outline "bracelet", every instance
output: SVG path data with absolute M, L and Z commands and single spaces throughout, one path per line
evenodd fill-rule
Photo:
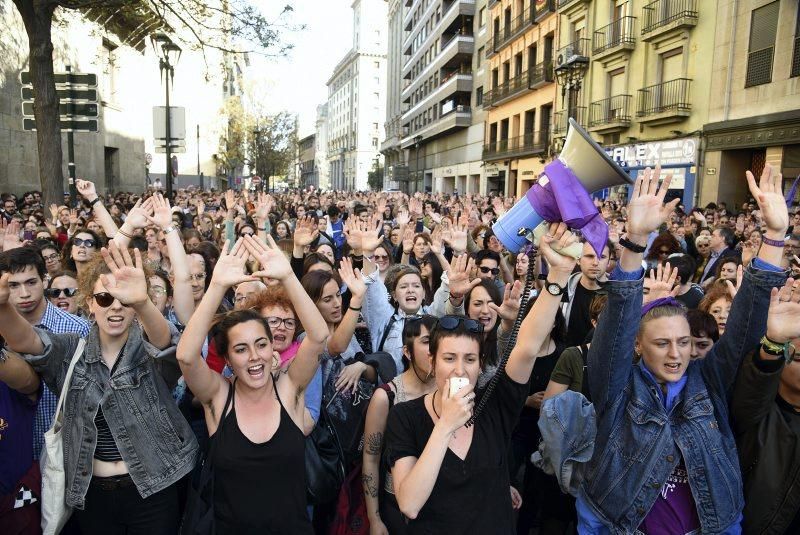
M 361 311 L 363 307 L 358 307 L 348 306 L 348 309 L 354 311 L 359 312 Z
M 164 234 L 166 235 L 171 233 L 176 230 L 176 227 L 174 225 L 170 224 L 163 229 Z
M 640 254 L 645 252 L 647 246 L 638 245 L 624 237 L 619 239 L 619 243 L 621 246 L 635 253 L 639 253 Z
M 121 234 L 129 239 L 133 239 L 133 235 L 129 234 L 120 228 L 116 231 L 120 234 Z
M 785 241 L 783 240 L 775 240 L 765 237 L 767 236 L 762 236 L 762 242 L 768 245 L 779 248 L 783 248 L 785 245 Z
M 257 230 L 260 231 L 266 232 L 267 230 L 267 228 L 265 227 L 258 227 Z
M 90 208 L 94 208 L 92 207 L 101 200 L 99 196 L 89 203 Z

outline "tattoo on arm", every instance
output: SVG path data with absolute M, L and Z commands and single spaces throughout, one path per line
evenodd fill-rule
M 370 455 L 380 455 L 381 453 L 383 441 L 383 433 L 381 432 L 371 433 L 367 438 L 367 453 Z
M 377 485 L 374 480 L 373 476 L 370 474 L 362 474 L 362 481 L 364 485 L 365 490 L 365 494 L 369 496 L 374 498 L 378 497 L 378 489 Z

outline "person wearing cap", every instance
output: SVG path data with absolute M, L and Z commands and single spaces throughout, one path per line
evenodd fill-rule
M 729 419 L 730 393 L 746 348 L 756 347 L 765 330 L 771 289 L 785 284 L 786 276 L 780 267 L 788 214 L 782 194 L 780 176 L 767 166 L 758 185 L 751 173 L 747 173 L 749 187 L 764 216 L 767 238 L 757 257 L 746 270 L 728 318 L 730 327 L 703 359 L 692 360 L 692 337 L 684 306 L 672 296 L 655 299 L 642 308 L 642 255 L 648 235 L 667 219 L 678 200 L 662 205 L 671 180 L 668 176 L 658 188 L 660 170 L 647 170 L 636 181 L 628 211 L 628 234 L 622 242 L 625 249 L 607 287 L 610 300 L 599 321 L 588 356 L 588 371 L 593 379 L 589 385 L 597 417 L 597 430 L 593 456 L 588 465 L 576 499 L 579 533 L 741 533 L 743 499 L 742 478 Z

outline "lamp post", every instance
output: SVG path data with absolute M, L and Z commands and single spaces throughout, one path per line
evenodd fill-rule
M 159 60 L 159 66 L 161 74 L 165 81 L 165 132 L 166 172 L 165 179 L 166 195 L 168 199 L 172 200 L 172 191 L 173 181 L 171 133 L 170 100 L 170 82 L 174 80 L 174 68 L 179 60 L 182 50 L 178 45 L 171 40 L 169 36 L 163 33 L 156 33 L 151 36 L 151 42 L 154 49 Z
M 414 137 L 414 143 L 416 156 L 415 173 L 415 190 L 419 192 L 419 182 L 420 178 L 419 173 L 419 146 L 422 139 L 422 135 L 418 135 Z
M 555 69 L 555 73 L 558 83 L 561 87 L 562 103 L 566 103 L 567 118 L 565 120 L 565 126 L 568 125 L 568 119 L 572 118 L 579 122 L 577 116 L 577 104 L 578 94 L 581 88 L 582 81 L 589 67 L 589 60 L 586 56 L 579 54 L 571 56 L 564 61 L 565 58 L 559 57 L 558 65 Z

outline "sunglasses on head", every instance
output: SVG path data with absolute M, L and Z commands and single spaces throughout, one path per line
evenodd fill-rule
M 440 318 L 437 323 L 437 327 L 448 331 L 452 331 L 458 328 L 463 323 L 464 327 L 468 332 L 475 333 L 483 333 L 484 329 L 483 324 L 473 319 L 455 315 L 447 315 Z
M 481 272 L 485 274 L 492 273 L 493 275 L 497 275 L 501 272 L 499 268 L 489 268 L 484 266 L 480 266 L 479 268 Z
M 86 239 L 76 238 L 72 241 L 74 245 L 80 247 L 80 246 L 84 246 L 88 248 L 93 248 L 95 247 L 95 243 L 94 239 Z
M 66 297 L 71 297 L 75 296 L 78 290 L 77 288 L 67 288 L 61 289 L 55 288 L 45 289 L 44 292 L 45 296 L 49 298 L 59 298 L 62 294 Z
M 109 293 L 105 292 L 93 294 L 93 298 L 96 304 L 103 308 L 107 308 L 113 304 L 115 297 Z M 129 305 L 123 303 L 119 303 L 124 307 L 128 307 Z

